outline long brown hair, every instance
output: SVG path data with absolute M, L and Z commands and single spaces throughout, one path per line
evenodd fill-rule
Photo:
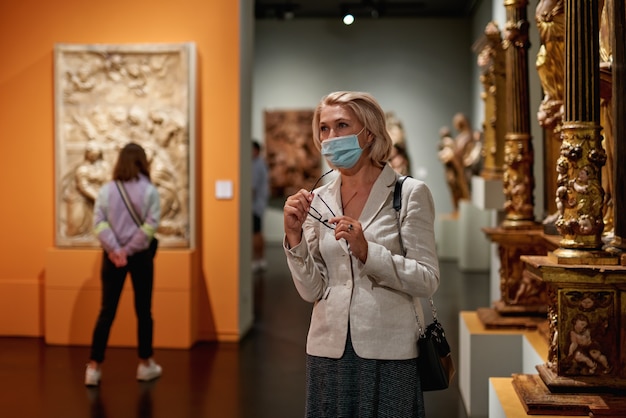
M 138 179 L 141 173 L 150 179 L 149 165 L 145 151 L 139 144 L 133 143 L 131 142 L 124 146 L 124 147 L 120 152 L 115 166 L 113 172 L 113 180 L 128 181 Z

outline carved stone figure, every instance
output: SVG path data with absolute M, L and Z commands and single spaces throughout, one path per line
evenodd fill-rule
M 93 208 L 100 187 L 110 179 L 111 167 L 103 158 L 102 148 L 96 141 L 92 140 L 85 146 L 84 161 L 75 168 L 66 179 L 64 186 L 63 198 L 66 204 L 65 219 L 66 235 L 73 237 L 90 237 L 93 225 Z

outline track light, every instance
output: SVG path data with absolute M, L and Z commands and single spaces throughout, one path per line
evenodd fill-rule
M 343 23 L 346 25 L 351 25 L 355 20 L 354 16 L 351 14 L 350 13 L 346 13 L 343 18 Z

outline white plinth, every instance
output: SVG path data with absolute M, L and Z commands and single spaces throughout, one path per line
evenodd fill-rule
M 438 215 L 435 224 L 435 236 L 436 240 L 438 257 L 442 260 L 457 260 L 459 252 L 459 237 L 458 218 L 452 215 Z
M 483 209 L 502 209 L 505 202 L 503 186 L 503 181 L 500 179 L 492 180 L 488 180 L 478 176 L 473 176 L 471 180 L 471 193 L 472 203 L 477 207 Z
M 537 331 L 525 333 L 522 342 L 522 369 L 521 373 L 526 374 L 537 374 L 538 372 L 536 366 L 544 364 L 548 361 L 549 344 L 546 338 Z
M 459 328 L 459 387 L 466 411 L 469 417 L 475 418 L 488 416 L 489 408 L 489 377 L 509 377 L 514 373 L 521 373 L 523 369 L 523 337 L 529 331 L 516 329 L 510 330 L 489 330 L 485 328 L 475 312 L 461 311 L 460 315 Z
M 481 229 L 490 226 L 493 215 L 493 211 L 480 209 L 468 201 L 461 201 L 459 205 L 459 227 L 457 240 L 459 241 L 459 269 L 462 271 L 489 271 L 491 242 Z

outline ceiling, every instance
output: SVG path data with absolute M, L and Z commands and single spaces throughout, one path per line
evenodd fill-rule
M 255 19 L 273 19 L 284 20 L 304 18 L 332 18 L 341 17 L 348 11 L 356 17 L 380 18 L 451 17 L 462 17 L 469 16 L 478 0 L 348 0 L 344 1 L 338 0 L 255 0 Z

